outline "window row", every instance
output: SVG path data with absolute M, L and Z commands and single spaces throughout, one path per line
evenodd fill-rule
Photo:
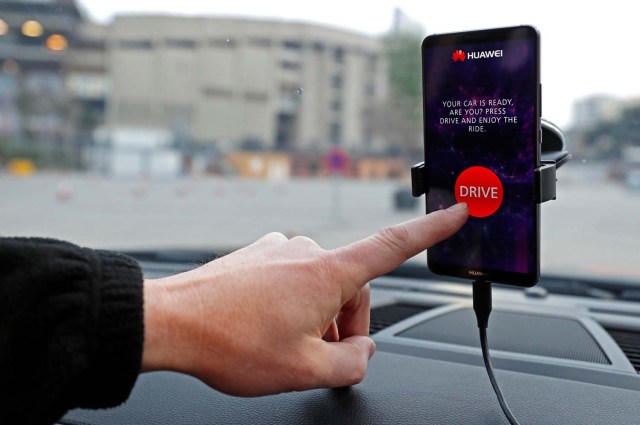
M 208 39 L 204 43 L 200 40 L 185 38 L 172 38 L 164 40 L 163 45 L 169 48 L 190 49 L 194 49 L 201 45 L 208 45 L 212 47 L 225 48 L 235 48 L 239 45 L 238 40 L 231 38 L 222 38 Z M 366 52 L 363 48 L 355 48 L 351 49 L 341 46 L 335 46 L 331 47 L 322 42 L 307 43 L 311 49 L 318 52 L 322 52 L 331 49 L 331 55 L 336 63 L 344 63 L 346 53 L 356 54 L 360 54 L 368 57 L 370 62 L 374 64 L 377 60 L 377 53 Z M 294 51 L 301 51 L 305 46 L 301 41 L 285 40 L 277 44 L 272 40 L 265 38 L 249 38 L 248 45 L 252 47 L 258 47 L 269 48 L 275 45 L 280 44 L 285 50 Z M 118 40 L 117 45 L 120 49 L 142 50 L 151 50 L 154 46 L 154 41 L 147 39 L 130 39 L 128 40 Z

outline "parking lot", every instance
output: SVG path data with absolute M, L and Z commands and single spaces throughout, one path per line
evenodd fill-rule
M 307 180 L 271 182 L 202 177 L 169 181 L 113 180 L 92 174 L 37 174 L 27 179 L 0 175 L 0 235 L 45 236 L 65 239 L 87 246 L 115 249 L 201 248 L 205 249 L 238 247 L 249 243 L 268 232 L 277 231 L 290 235 L 302 234 L 311 237 L 328 249 L 368 235 L 382 227 L 422 214 L 424 199 L 415 210 L 395 211 L 392 194 L 403 184 L 391 181 Z M 558 200 L 542 205 L 542 272 L 589 273 L 640 278 L 640 192 L 633 192 L 605 180 L 605 169 L 578 162 L 559 171 Z

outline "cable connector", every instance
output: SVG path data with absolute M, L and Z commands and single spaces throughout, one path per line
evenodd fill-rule
M 492 310 L 492 301 L 491 282 L 481 281 L 473 281 L 473 307 L 477 320 L 478 327 L 485 329 L 488 327 L 488 322 L 490 314 Z

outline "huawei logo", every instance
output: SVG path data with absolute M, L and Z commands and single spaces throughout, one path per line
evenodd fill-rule
M 455 50 L 452 56 L 453 61 L 456 62 L 459 60 L 462 61 L 464 61 L 466 57 L 466 54 L 461 50 Z
M 476 51 L 465 52 L 460 49 L 455 50 L 452 56 L 452 60 L 455 62 L 462 62 L 466 60 L 483 59 L 498 58 L 502 58 L 504 54 L 503 50 L 499 49 L 498 50 Z

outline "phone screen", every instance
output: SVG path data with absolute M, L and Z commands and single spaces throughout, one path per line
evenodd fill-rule
M 539 279 L 539 207 L 536 203 L 534 169 L 539 165 L 539 86 L 539 39 L 537 31 L 531 27 L 515 27 L 462 33 L 429 36 L 423 42 L 423 69 L 425 154 L 427 174 L 427 212 L 446 208 L 458 202 L 468 202 L 470 219 L 458 233 L 428 250 L 429 268 L 436 273 L 471 279 L 479 279 L 532 287 Z

